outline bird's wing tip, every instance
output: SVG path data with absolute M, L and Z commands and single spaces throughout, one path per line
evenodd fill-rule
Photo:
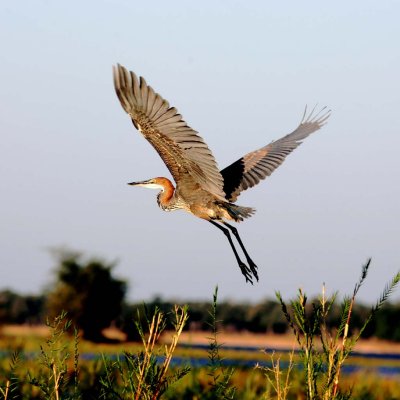
M 301 122 L 301 124 L 308 123 L 317 123 L 322 126 L 327 120 L 330 117 L 332 109 L 327 109 L 327 105 L 320 108 L 316 113 L 317 106 L 318 108 L 318 103 L 315 104 L 315 105 L 309 113 L 307 113 L 307 109 L 308 107 L 306 104 L 305 108 Z

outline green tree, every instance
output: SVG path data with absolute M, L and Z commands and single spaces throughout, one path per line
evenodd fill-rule
M 387 303 L 381 310 L 379 314 L 375 317 L 376 323 L 376 331 L 375 333 L 378 338 L 400 342 L 400 328 L 399 324 L 400 318 L 400 308 L 398 305 Z
M 42 312 L 44 301 L 44 296 L 42 295 L 34 296 L 36 295 L 21 295 L 10 290 L 7 289 L 0 291 L 0 324 L 5 323 L 21 324 L 24 323 L 39 324 L 42 320 Z
M 113 277 L 111 273 L 116 263 L 109 263 L 100 259 L 90 259 L 85 261 L 80 253 L 62 250 L 55 252 L 58 263 L 56 270 L 56 282 L 52 291 L 47 296 L 47 309 L 50 317 L 55 317 L 63 311 L 68 312 L 68 317 L 76 327 L 82 330 L 84 338 L 93 341 L 105 341 L 101 331 L 107 327 L 119 316 L 126 291 L 126 282 Z

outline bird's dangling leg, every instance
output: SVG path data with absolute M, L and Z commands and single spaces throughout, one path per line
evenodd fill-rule
M 257 281 L 259 280 L 257 270 L 258 269 L 257 265 L 253 262 L 244 246 L 237 229 L 233 226 L 223 221 L 223 224 L 229 228 L 232 232 L 236 238 L 241 248 L 242 249 L 247 261 L 252 272 Z
M 228 229 L 225 228 L 220 225 L 214 221 L 213 220 L 209 220 L 209 222 L 220 229 L 226 236 L 227 237 L 235 256 L 242 273 L 245 276 L 246 282 L 251 282 L 249 283 L 253 284 L 251 271 L 254 275 L 254 273 L 247 265 L 243 263 L 238 254 L 231 237 Z M 255 275 L 257 279 L 258 281 L 258 277 Z

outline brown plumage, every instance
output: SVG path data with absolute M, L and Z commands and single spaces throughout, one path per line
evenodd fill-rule
M 254 213 L 254 209 L 233 204 L 242 191 L 252 187 L 271 174 L 306 137 L 323 126 L 331 113 L 324 108 L 315 114 L 315 108 L 307 115 L 306 109 L 302 120 L 296 130 L 282 138 L 244 156 L 220 172 L 210 150 L 198 133 L 188 126 L 176 109 L 151 88 L 141 76 L 138 80 L 136 75 L 120 65 L 113 68 L 115 90 L 123 108 L 130 116 L 134 125 L 152 145 L 159 154 L 170 171 L 176 183 L 176 189 L 168 178 L 159 177 L 129 184 L 160 190 L 156 200 L 164 211 L 183 209 L 198 217 L 208 221 L 223 231 L 228 239 L 240 268 L 247 281 L 252 282 L 253 276 L 258 280 L 257 267 L 248 254 L 235 227 L 225 221 L 241 221 Z M 233 243 L 229 230 L 234 234 L 246 258 L 248 265 L 242 262 Z

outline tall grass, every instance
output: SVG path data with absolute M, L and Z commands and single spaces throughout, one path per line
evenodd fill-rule
M 65 337 L 71 329 L 71 323 L 67 318 L 67 314 L 63 312 L 53 320 L 55 321 L 47 321 L 46 325 L 50 328 L 50 336 L 40 348 L 38 362 L 41 368 L 35 373 L 28 372 L 29 383 L 40 390 L 41 394 L 40 398 L 51 400 L 69 399 L 74 400 L 80 398 L 79 388 L 78 373 L 79 356 L 78 347 L 78 332 L 74 330 L 73 350 L 70 349 L 70 342 L 65 340 Z
M 104 357 L 103 358 L 106 374 L 100 380 L 102 387 L 102 398 L 109 399 L 123 399 L 128 398 L 136 400 L 158 400 L 168 388 L 183 377 L 190 371 L 190 367 L 178 368 L 173 372 L 169 373 L 170 364 L 179 339 L 188 317 L 187 307 L 175 306 L 173 313 L 174 317 L 174 331 L 170 345 L 162 346 L 157 345 L 161 335 L 165 329 L 166 325 L 166 319 L 164 314 L 157 307 L 151 317 L 146 316 L 146 331 L 142 325 L 140 316 L 139 314 L 136 324 L 138 331 L 142 341 L 143 349 L 139 354 L 135 354 L 125 351 L 123 361 L 119 358 L 115 361 L 111 361 Z M 161 354 L 163 360 L 158 359 Z
M 347 359 L 361 335 L 373 317 L 390 295 L 400 280 L 400 272 L 386 285 L 378 300 L 371 310 L 359 332 L 350 335 L 351 317 L 358 292 L 367 277 L 371 261 L 370 258 L 362 268 L 360 277 L 354 288 L 352 296 L 344 299 L 341 308 L 341 317 L 339 325 L 334 332 L 327 329 L 327 319 L 337 296 L 337 293 L 326 299 L 324 286 L 322 296 L 317 302 L 312 302 L 311 307 L 307 307 L 307 295 L 300 290 L 296 299 L 290 302 L 290 309 L 283 300 L 281 294 L 277 291 L 276 296 L 281 305 L 284 314 L 301 349 L 301 358 L 303 363 L 305 375 L 305 384 L 307 399 L 313 400 L 318 399 L 328 400 L 335 399 L 351 399 L 351 390 L 341 394 L 339 387 L 340 378 L 343 365 Z
M 0 387 L 0 392 L 4 399 L 15 399 L 19 384 L 19 379 L 16 370 L 19 363 L 19 350 L 15 350 L 10 356 L 9 369 L 5 375 L 5 385 L 2 387 Z
M 290 354 L 287 368 L 282 370 L 280 357 L 273 352 L 269 354 L 266 351 L 265 353 L 270 359 L 271 366 L 269 367 L 262 366 L 258 364 L 254 367 L 262 370 L 267 380 L 267 384 L 264 393 L 264 399 L 276 398 L 278 400 L 288 400 L 290 391 L 292 385 L 291 380 L 293 379 L 292 375 L 292 371 L 295 365 L 294 360 L 294 350 Z
M 235 369 L 231 367 L 225 367 L 223 364 L 223 359 L 220 354 L 221 345 L 218 341 L 218 331 L 217 326 L 220 321 L 217 318 L 218 285 L 213 295 L 212 309 L 209 311 L 210 321 L 208 324 L 212 333 L 209 338 L 208 358 L 209 356 L 208 374 L 211 379 L 211 384 L 208 390 L 208 398 L 213 399 L 229 400 L 234 399 L 236 389 L 232 384 L 231 379 Z

